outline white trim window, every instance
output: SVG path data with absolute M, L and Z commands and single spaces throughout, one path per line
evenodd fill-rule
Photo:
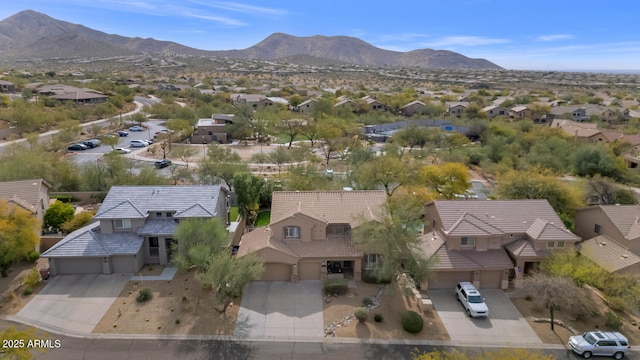
M 557 241 L 556 246 L 558 248 L 564 248 L 565 246 L 565 242 L 563 241 Z
M 288 226 L 284 227 L 284 237 L 287 239 L 296 238 L 300 238 L 300 227 L 296 226 Z
M 461 246 L 475 246 L 475 237 L 461 237 L 461 243 L 460 241 Z
M 548 240 L 546 248 L 547 247 L 549 249 L 555 248 L 556 246 L 555 241 L 549 241 Z
M 382 257 L 378 254 L 365 254 L 364 257 L 364 269 L 367 270 L 371 270 L 380 267 L 382 262 Z
M 114 227 L 117 229 L 131 229 L 132 227 L 131 220 L 129 219 L 115 219 L 114 222 Z

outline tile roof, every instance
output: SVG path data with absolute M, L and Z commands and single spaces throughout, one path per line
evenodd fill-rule
M 244 256 L 251 252 L 256 252 L 266 248 L 270 248 L 298 259 L 300 257 L 282 242 L 272 239 L 272 230 L 268 227 L 263 228 L 260 228 L 243 235 L 240 244 L 237 254 L 238 258 Z
M 597 205 L 622 234 L 626 239 L 634 239 L 640 236 L 640 206 L 634 205 Z
M 545 249 L 536 249 L 531 242 L 525 239 L 520 239 L 505 245 L 505 249 L 511 254 L 516 257 L 523 257 L 540 258 L 549 255 L 549 250 Z
M 527 230 L 527 234 L 531 239 L 538 240 L 572 240 L 577 241 L 581 239 L 578 236 L 570 232 L 564 226 L 560 227 L 555 224 L 543 219 L 537 218 L 531 225 Z
M 485 269 L 489 270 L 494 269 L 508 269 L 513 268 L 513 263 L 507 254 L 504 249 L 494 249 L 483 251 L 461 251 L 448 249 L 445 241 L 438 236 L 432 237 L 430 233 L 422 236 L 421 235 L 422 247 L 425 257 L 437 259 L 432 268 L 434 270 L 457 270 L 459 271 Z
M 316 257 L 363 257 L 363 252 L 359 249 L 356 246 L 349 237 L 344 237 L 342 238 L 329 238 L 325 240 L 303 241 L 296 241 L 288 240 L 283 242 L 285 245 L 301 258 Z
M 605 269 L 610 272 L 615 272 L 636 264 L 640 263 L 640 257 L 627 249 L 621 246 L 614 241 L 605 236 L 601 235 L 582 242 L 576 245 L 577 248 L 580 253 Z
M 190 186 L 113 186 L 107 195 L 94 218 L 99 219 L 136 218 L 146 217 L 150 212 L 161 211 L 171 211 L 183 217 L 194 216 L 211 216 L 217 214 L 218 197 L 226 195 L 226 189 L 219 185 L 192 185 Z
M 137 229 L 137 234 L 142 235 L 172 235 L 177 227 L 177 222 L 171 219 L 152 219 L 146 221 L 143 226 Z
M 43 253 L 42 257 L 46 258 L 67 257 L 106 257 L 114 255 L 137 254 L 143 243 L 143 239 L 135 234 L 129 233 L 105 234 L 100 234 L 99 222 L 94 222 L 69 234 L 61 241 Z
M 51 189 L 51 185 L 42 179 L 33 179 L 31 180 L 10 181 L 4 182 L 0 182 L 0 199 L 14 202 L 25 208 L 33 213 L 36 213 L 40 204 L 40 191 L 43 186 Z
M 415 100 L 408 103 L 401 107 L 401 109 L 409 107 L 415 105 L 420 105 L 424 107 L 426 107 L 426 104 L 423 102 L 419 100 Z
M 365 191 L 275 191 L 272 196 L 271 223 L 276 223 L 296 213 L 301 213 L 327 223 L 340 224 L 350 224 L 353 229 L 358 226 L 365 220 L 371 220 L 378 219 L 382 211 L 382 206 L 386 200 L 385 191 L 367 190 Z
M 557 214 L 545 199 L 507 200 L 473 201 L 441 200 L 434 201 L 426 206 L 435 206 L 442 222 L 443 230 L 447 233 L 455 229 L 457 224 L 465 220 L 486 232 L 498 230 L 505 234 L 517 233 L 525 234 L 537 219 L 542 219 L 567 232 L 567 240 L 573 240 L 575 235 L 568 232 Z M 478 224 L 479 220 L 483 225 Z

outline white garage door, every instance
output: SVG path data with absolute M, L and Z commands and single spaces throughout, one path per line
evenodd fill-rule
M 102 258 L 70 258 L 66 259 L 62 258 L 58 258 L 56 261 L 57 263 L 58 273 L 63 274 L 103 274 L 102 263 Z
M 429 289 L 454 289 L 457 283 L 465 281 L 472 281 L 473 277 L 473 272 L 469 271 L 459 272 L 452 271 L 454 272 L 439 271 L 441 272 L 436 272 L 430 277 L 429 282 Z
M 277 263 L 265 263 L 265 269 L 262 276 L 261 280 L 274 281 L 291 281 L 291 265 L 287 264 Z
M 320 280 L 320 274 L 321 264 L 318 260 L 318 262 L 300 262 L 298 266 L 299 266 L 298 273 L 299 271 L 299 280 Z
M 496 289 L 501 288 L 501 277 L 502 271 L 480 271 L 480 288 L 485 289 L 491 288 Z

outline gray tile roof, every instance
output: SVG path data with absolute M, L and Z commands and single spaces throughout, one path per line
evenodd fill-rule
M 177 222 L 171 219 L 153 219 L 151 220 L 147 220 L 143 226 L 137 229 L 137 233 L 140 235 L 145 235 L 149 236 L 158 235 L 172 235 L 177 227 Z
M 614 241 L 606 237 L 601 235 L 582 242 L 576 245 L 577 248 L 580 253 L 605 269 L 610 272 L 615 272 L 640 263 L 640 257 L 627 249 L 621 246 Z
M 137 218 L 146 217 L 150 212 L 163 211 L 169 211 L 174 212 L 182 217 L 195 216 L 211 216 L 215 214 L 219 196 L 225 196 L 222 185 L 193 185 L 191 186 L 115 186 L 111 188 L 94 218 L 99 219 Z
M 127 233 L 105 234 L 100 234 L 99 222 L 94 222 L 68 235 L 62 240 L 41 255 L 45 258 L 70 257 L 106 257 L 114 255 L 137 254 L 143 243 L 143 239 L 135 234 Z

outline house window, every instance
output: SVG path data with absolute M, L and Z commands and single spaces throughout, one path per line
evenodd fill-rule
M 172 213 L 170 212 L 166 212 L 166 217 L 172 217 Z
M 563 241 L 557 241 L 556 246 L 558 248 L 564 248 L 565 246 L 565 242 Z
M 328 225 L 326 231 L 326 235 L 329 236 L 344 235 L 348 235 L 350 232 L 350 226 L 347 224 L 339 224 L 335 225 Z
M 156 212 L 156 217 L 162 217 L 162 213 L 160 212 Z
M 299 230 L 300 228 L 296 226 L 288 226 L 284 228 L 284 237 L 287 238 L 300 238 Z
M 475 237 L 462 237 L 461 240 L 461 245 L 464 246 L 474 246 L 475 244 Z
M 548 241 L 547 244 L 547 248 L 555 248 L 555 242 L 553 241 Z
M 378 254 L 365 254 L 364 259 L 364 268 L 365 270 L 369 270 L 374 269 L 380 265 L 382 260 L 380 255 Z
M 595 224 L 594 228 L 594 232 L 598 234 L 601 234 L 601 226 L 599 224 Z
M 132 227 L 130 219 L 118 219 L 114 220 L 115 229 L 129 229 Z
M 159 256 L 159 244 L 158 237 L 150 237 L 149 240 L 149 252 L 150 256 L 155 257 Z

